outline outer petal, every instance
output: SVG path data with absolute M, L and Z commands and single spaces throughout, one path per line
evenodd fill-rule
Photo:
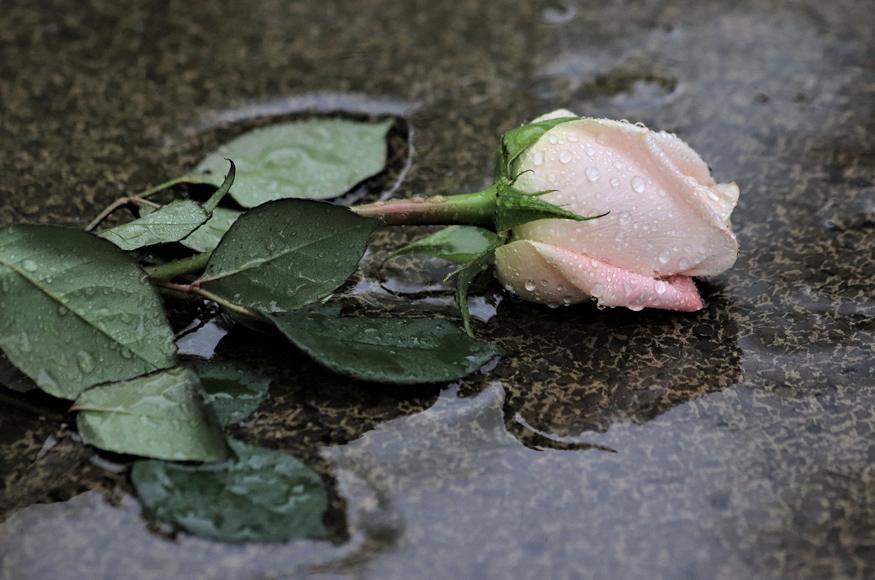
M 696 275 L 713 275 L 731 267 L 737 255 L 737 242 L 727 224 L 727 209 L 731 212 L 731 191 L 716 187 L 700 157 L 676 137 L 652 133 L 647 129 L 621 122 L 596 119 L 582 119 L 558 125 L 549 131 L 520 157 L 518 170 L 529 170 L 520 176 L 517 185 L 527 191 L 557 190 L 545 196 L 545 200 L 584 215 L 593 215 L 609 211 L 609 216 L 583 223 L 560 220 L 544 220 L 527 224 L 515 230 L 515 237 L 539 241 L 591 256 L 601 261 L 645 276 Z
M 595 297 L 601 306 L 625 306 L 635 311 L 646 307 L 682 311 L 695 311 L 701 309 L 703 305 L 699 294 L 691 278 L 684 276 L 674 276 L 663 280 L 646 277 L 552 245 L 525 240 L 519 240 L 498 248 L 496 252 L 496 271 L 500 281 L 511 291 L 530 301 L 552 304 L 568 304 L 580 302 Z

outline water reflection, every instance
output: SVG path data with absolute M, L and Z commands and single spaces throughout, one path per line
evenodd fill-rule
M 510 430 L 535 447 L 547 446 L 544 436 L 554 436 L 556 445 L 568 445 L 568 438 L 591 432 L 603 432 L 617 424 L 646 422 L 679 405 L 733 385 L 741 376 L 741 353 L 737 337 L 738 330 L 728 303 L 712 290 L 707 309 L 692 316 L 655 312 L 631 314 L 616 310 L 602 312 L 590 307 L 553 311 L 542 309 L 533 317 L 530 305 L 508 302 L 500 309 L 497 325 L 512 323 L 522 327 L 519 337 L 512 345 L 518 356 L 507 360 L 496 369 L 508 394 L 505 415 Z

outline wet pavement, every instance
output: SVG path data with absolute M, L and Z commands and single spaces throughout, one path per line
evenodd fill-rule
M 141 520 L 121 458 L 98 454 L 77 442 L 60 405 L 43 397 L 0 390 L 0 578 L 506 578 L 867 578 L 875 576 L 875 90 L 875 16 L 866 2 L 488 2 L 323 2 L 6 2 L 0 17 L 0 221 L 81 224 L 116 197 L 182 173 L 214 146 L 247 128 L 290 117 L 324 113 L 397 118 L 390 145 L 390 168 L 346 199 L 471 191 L 486 186 L 498 133 L 559 106 L 587 115 L 623 118 L 675 132 L 702 154 L 719 181 L 737 180 L 743 193 L 733 220 L 743 250 L 733 270 L 700 284 L 708 306 L 697 314 L 598 310 L 591 304 L 552 310 L 503 296 L 494 284 L 477 290 L 478 333 L 499 342 L 511 353 L 496 366 L 453 386 L 391 388 L 352 382 L 324 371 L 277 340 L 237 328 L 226 335 L 214 324 L 187 340 L 186 352 L 250 360 L 275 377 L 269 401 L 236 436 L 302 457 L 322 475 L 330 490 L 329 542 L 229 545 L 168 533 Z M 361 274 L 345 291 L 355 307 L 453 313 L 439 265 L 380 264 L 386 253 L 415 232 L 398 230 L 379 233 Z

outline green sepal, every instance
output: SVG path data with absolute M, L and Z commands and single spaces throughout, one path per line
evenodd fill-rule
M 479 274 L 487 270 L 493 265 L 495 250 L 506 242 L 507 235 L 498 235 L 492 245 L 472 260 L 446 277 L 446 281 L 455 277 L 456 285 L 454 297 L 462 318 L 464 328 L 469 336 L 474 336 L 467 296 L 470 286 Z
M 506 132 L 502 136 L 495 165 L 494 176 L 496 182 L 503 178 L 511 181 L 512 169 L 513 164 L 521 154 L 539 140 L 547 131 L 560 124 L 580 119 L 579 117 L 569 116 L 530 123 Z
M 440 230 L 432 234 L 411 243 L 390 254 L 389 259 L 400 255 L 409 254 L 425 255 L 440 258 L 458 264 L 467 264 L 495 245 L 499 237 L 492 231 L 475 226 L 467 226 L 455 225 Z
M 541 196 L 551 192 L 549 191 L 527 193 L 519 190 L 507 183 L 500 183 L 496 201 L 495 223 L 496 229 L 500 234 L 522 224 L 542 219 L 568 219 L 576 221 L 586 221 L 605 216 L 610 212 L 594 216 L 582 216 L 540 199 Z

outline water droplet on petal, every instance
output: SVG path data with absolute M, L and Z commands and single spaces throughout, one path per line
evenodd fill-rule
M 591 291 L 592 296 L 596 297 L 597 298 L 603 295 L 605 290 L 603 285 L 599 283 L 596 283 L 593 287 Z
M 38 269 L 38 265 L 34 261 L 30 260 L 25 260 L 22 262 L 22 266 L 26 271 L 30 272 L 34 272 Z
M 620 181 L 618 178 L 614 177 L 610 179 L 610 183 L 613 188 L 615 188 L 619 187 L 620 183 Z
M 681 271 L 687 270 L 690 266 L 689 260 L 685 258 L 683 258 L 679 260 L 679 264 L 678 264 Z
M 600 172 L 598 168 L 593 166 L 590 166 L 585 169 L 585 173 L 587 180 L 594 183 L 600 178 Z
M 544 152 L 539 150 L 533 153 L 532 157 L 532 161 L 534 165 L 539 166 L 544 163 Z
M 643 193 L 646 187 L 643 179 L 639 176 L 634 176 L 631 181 L 631 185 L 633 190 L 638 193 Z
M 564 164 L 568 164 L 572 159 L 572 156 L 570 152 L 566 151 L 562 151 L 559 155 L 559 159 L 560 163 Z
M 667 289 L 667 285 L 664 281 L 660 280 L 658 280 L 655 285 L 655 290 L 657 294 L 661 295 L 665 293 Z
M 631 218 L 631 214 L 627 211 L 621 211 L 618 216 L 619 223 L 622 227 L 626 227 L 630 224 Z
M 534 291 L 536 287 L 535 281 L 531 280 L 527 280 L 524 285 L 525 289 L 530 292 Z
M 668 251 L 664 251 L 659 254 L 658 258 L 660 263 L 664 265 L 667 264 L 670 259 L 670 254 Z

